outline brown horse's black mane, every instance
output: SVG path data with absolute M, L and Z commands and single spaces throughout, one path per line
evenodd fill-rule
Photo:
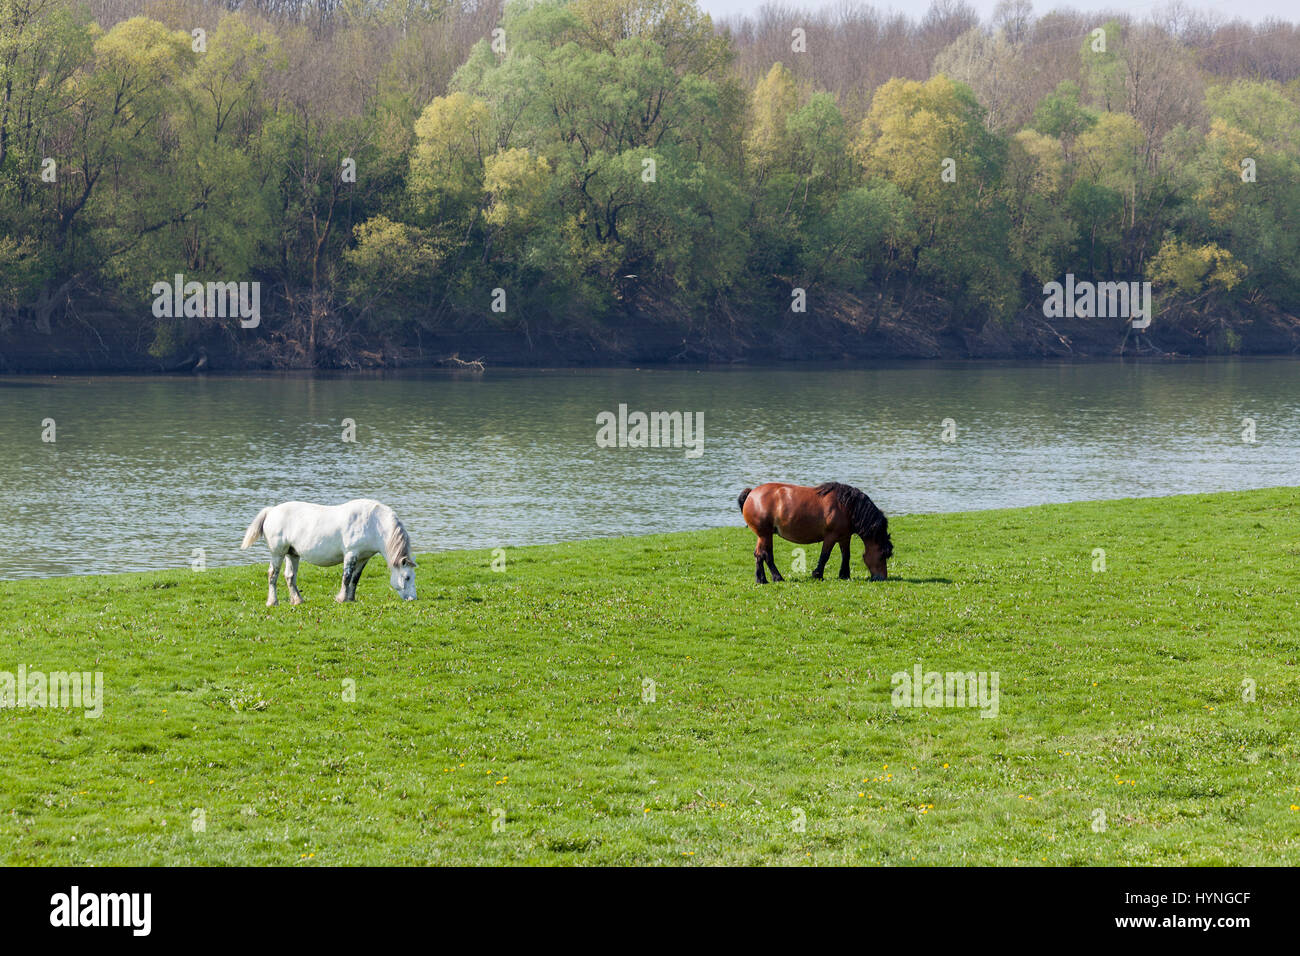
M 893 551 L 892 541 L 888 532 L 888 519 L 863 491 L 849 485 L 837 482 L 827 482 L 817 486 L 815 490 L 820 495 L 834 495 L 837 501 L 848 513 L 853 532 L 880 545 L 883 551 L 883 558 L 890 559 Z

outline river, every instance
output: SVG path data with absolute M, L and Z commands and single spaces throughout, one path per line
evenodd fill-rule
M 1260 358 L 1168 363 L 903 363 L 851 368 L 583 369 L 391 374 L 152 377 L 0 377 L 0 579 L 189 566 L 198 548 L 209 567 L 262 561 L 266 551 L 239 552 L 241 533 L 262 506 L 291 499 L 331 503 L 372 496 L 393 506 L 409 528 L 417 551 L 524 545 L 569 539 L 675 531 L 741 523 L 735 500 L 741 488 L 767 480 L 843 481 L 860 486 L 889 514 L 950 511 L 1300 484 L 1300 358 Z M 602 412 L 616 420 L 637 412 L 678 412 L 704 427 L 688 447 L 616 447 L 597 441 Z M 347 419 L 355 423 L 355 441 L 346 441 Z

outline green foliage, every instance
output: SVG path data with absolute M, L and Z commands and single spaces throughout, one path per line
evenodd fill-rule
M 1231 253 L 1214 244 L 1195 246 L 1184 243 L 1176 238 L 1169 238 L 1149 263 L 1148 274 L 1151 281 L 1157 284 L 1170 284 L 1183 293 L 1194 296 L 1209 288 L 1230 290 L 1240 282 L 1246 271 L 1245 267 L 1235 261 Z
M 781 63 L 775 63 L 769 72 L 755 87 L 751 100 L 751 124 L 745 140 L 746 156 L 754 179 L 761 184 L 774 167 L 781 163 L 793 165 L 793 151 L 788 125 L 798 105 L 798 93 L 791 74 Z
M 1040 133 L 1059 139 L 1072 140 L 1095 124 L 1098 115 L 1081 104 L 1081 89 L 1072 81 L 1062 81 L 1051 94 L 1043 98 L 1035 109 L 1032 127 Z
M 843 193 L 832 210 L 811 233 L 805 266 L 810 273 L 851 289 L 861 289 L 870 281 L 886 284 L 892 272 L 900 267 L 900 257 L 909 254 L 917 243 L 915 205 L 894 183 L 876 180 L 868 184 Z
M 1014 77 L 1025 64 L 1024 36 L 974 28 L 940 52 L 929 80 L 890 78 L 870 92 L 834 95 L 778 61 L 744 82 L 732 63 L 733 44 L 691 0 L 523 0 L 507 3 L 500 26 L 463 53 L 448 44 L 457 10 L 444 3 L 347 2 L 329 39 L 234 12 L 219 17 L 201 50 L 188 34 L 139 16 L 102 30 L 67 0 L 0 0 L 0 238 L 0 319 L 29 322 L 42 333 L 72 296 L 91 295 L 140 318 L 142 338 L 162 357 L 234 328 L 205 321 L 158 326 L 146 308 L 152 283 L 180 272 L 201 280 L 262 280 L 264 308 L 280 316 L 257 341 L 284 365 L 349 362 L 349 336 L 376 331 L 410 341 L 413 326 L 581 329 L 632 322 L 647 312 L 685 316 L 787 315 L 790 287 L 818 283 L 910 309 L 921 292 L 948 305 L 947 332 L 1031 307 L 1043 283 L 1066 272 L 1112 280 L 1146 275 L 1156 258 L 1170 295 L 1195 297 L 1185 249 L 1218 249 L 1242 270 L 1238 282 L 1206 280 L 1220 293 L 1300 308 L 1300 111 L 1295 87 L 1244 79 L 1208 84 L 1202 102 L 1165 122 L 1159 92 L 1141 78 L 1166 68 L 1191 83 L 1187 57 L 1107 22 L 1104 50 L 1091 35 L 1083 41 L 1077 73 L 1032 104 Z M 378 63 L 365 63 L 379 34 L 393 37 Z M 509 293 L 507 313 L 488 310 L 495 288 Z
M 1199 216 L 1187 231 L 1196 239 L 1209 239 L 1225 246 L 1246 267 L 1250 286 L 1281 302 L 1300 302 L 1300 127 L 1297 104 L 1275 84 L 1240 81 L 1208 89 L 1206 99 L 1211 113 L 1210 127 L 1196 154 L 1189 191 L 1193 191 Z
M 1110 21 L 1095 29 L 1083 42 L 1080 51 L 1085 87 L 1097 108 L 1105 112 L 1120 111 L 1126 109 L 1126 74 L 1128 69 L 1127 54 L 1123 44 L 1121 25 L 1115 21 Z M 1092 35 L 1100 30 L 1105 36 Z
M 980 307 L 1002 314 L 1013 305 L 1016 278 L 1004 253 L 1008 227 L 1005 207 L 996 199 L 1006 157 L 1007 143 L 985 126 L 983 109 L 969 88 L 938 74 L 925 83 L 893 79 L 878 90 L 854 146 L 866 174 L 894 183 L 914 204 L 919 242 L 914 251 L 917 271 L 945 292 L 962 310 Z
M 15 311 L 21 302 L 33 296 L 40 283 L 48 277 L 45 273 L 45 265 L 39 256 L 40 246 L 35 239 L 28 237 L 20 239 L 0 235 L 0 307 Z
M 354 245 L 345 251 L 344 258 L 350 270 L 353 298 L 364 306 L 372 306 L 389 320 L 400 320 L 403 305 L 412 304 L 429 306 L 439 291 L 434 281 L 451 251 L 443 241 L 416 226 L 394 222 L 380 214 L 354 228 Z
M 1003 201 L 1009 215 L 1008 243 L 1013 259 L 1039 284 L 1050 281 L 1064 272 L 1078 231 L 1078 224 L 1070 218 L 1066 204 L 1065 176 L 1067 167 L 1061 140 L 1026 128 L 1011 138 L 1003 181 Z

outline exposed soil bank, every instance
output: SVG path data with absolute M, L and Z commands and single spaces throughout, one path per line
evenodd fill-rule
M 806 360 L 1097 358 L 1116 355 L 1173 356 L 1300 354 L 1300 318 L 1266 306 L 1217 306 L 1206 311 L 1175 307 L 1156 313 L 1148 330 L 1126 334 L 1126 319 L 1046 319 L 1038 308 L 1026 308 L 1005 321 L 954 322 L 943 302 L 925 302 L 902 313 L 876 315 L 869 304 L 849 296 L 839 295 L 804 314 L 767 314 L 725 306 L 701 317 L 670 309 L 638 308 L 606 323 L 579 330 L 532 319 L 529 323 L 483 328 L 481 317 L 466 317 L 457 325 L 431 330 L 411 326 L 383 333 L 351 333 L 344 346 L 319 358 L 322 368 L 425 367 L 480 362 L 486 366 L 574 366 L 667 363 L 731 363 Z M 154 331 L 137 317 L 103 312 L 61 317 L 49 335 L 16 324 L 0 330 L 0 372 L 163 372 L 303 367 L 285 354 L 271 315 L 255 331 L 213 327 L 199 333 L 182 353 L 163 361 L 148 352 Z

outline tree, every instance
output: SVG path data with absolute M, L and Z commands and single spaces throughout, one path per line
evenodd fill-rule
M 987 130 L 983 111 L 970 89 L 939 74 L 924 83 L 895 79 L 878 89 L 853 148 L 867 175 L 893 183 L 913 202 L 917 223 L 916 272 L 933 281 L 951 300 L 950 323 L 956 323 L 977 305 L 998 313 L 1009 309 L 1015 298 L 1015 275 L 1005 256 L 1007 222 L 1005 211 L 997 201 L 997 188 L 1006 152 L 1005 142 Z
M 1158 252 L 1149 262 L 1147 273 L 1153 283 L 1171 285 L 1186 296 L 1196 296 L 1208 290 L 1230 290 L 1240 282 L 1246 273 L 1246 268 L 1236 261 L 1230 252 L 1214 244 L 1195 246 L 1184 243 L 1176 237 L 1170 237 L 1161 246 Z
M 773 64 L 767 75 L 757 84 L 751 97 L 749 129 L 744 141 L 746 158 L 749 164 L 751 177 L 757 187 L 761 187 L 774 168 L 789 167 L 793 161 L 793 150 L 788 124 L 798 106 L 798 93 L 792 75 L 780 62 Z
M 1066 163 L 1063 147 L 1058 139 L 1026 128 L 1011 138 L 1003 181 L 1005 207 L 1009 212 L 1009 252 L 1014 262 L 1039 286 L 1063 272 L 1079 230 L 1065 211 Z
M 130 254 L 152 233 L 185 219 L 195 208 L 176 208 L 145 171 L 153 165 L 168 132 L 167 120 L 175 112 L 178 81 L 193 60 L 189 36 L 140 16 L 120 23 L 94 39 L 91 67 L 68 78 L 72 102 L 68 115 L 55 124 L 54 152 L 62 169 L 41 202 L 49 217 L 41 233 L 52 261 L 49 279 L 37 305 L 37 329 L 49 333 L 51 312 L 65 302 L 76 284 L 98 275 L 111 281 L 132 274 Z
M 963 34 L 934 58 L 933 71 L 970 87 L 985 110 L 985 121 L 991 130 L 1005 130 L 1024 118 L 1016 113 L 1024 107 L 1017 105 L 1015 94 L 1015 83 L 1020 70 L 1020 49 L 1004 32 L 988 33 L 981 27 L 975 27 Z
M 848 289 L 865 291 L 873 286 L 876 292 L 872 328 L 880 322 L 891 291 L 891 283 L 900 269 L 908 267 L 917 243 L 914 204 L 894 184 L 877 180 L 842 194 L 832 211 L 812 229 L 805 254 L 805 270 L 816 280 L 824 280 Z

